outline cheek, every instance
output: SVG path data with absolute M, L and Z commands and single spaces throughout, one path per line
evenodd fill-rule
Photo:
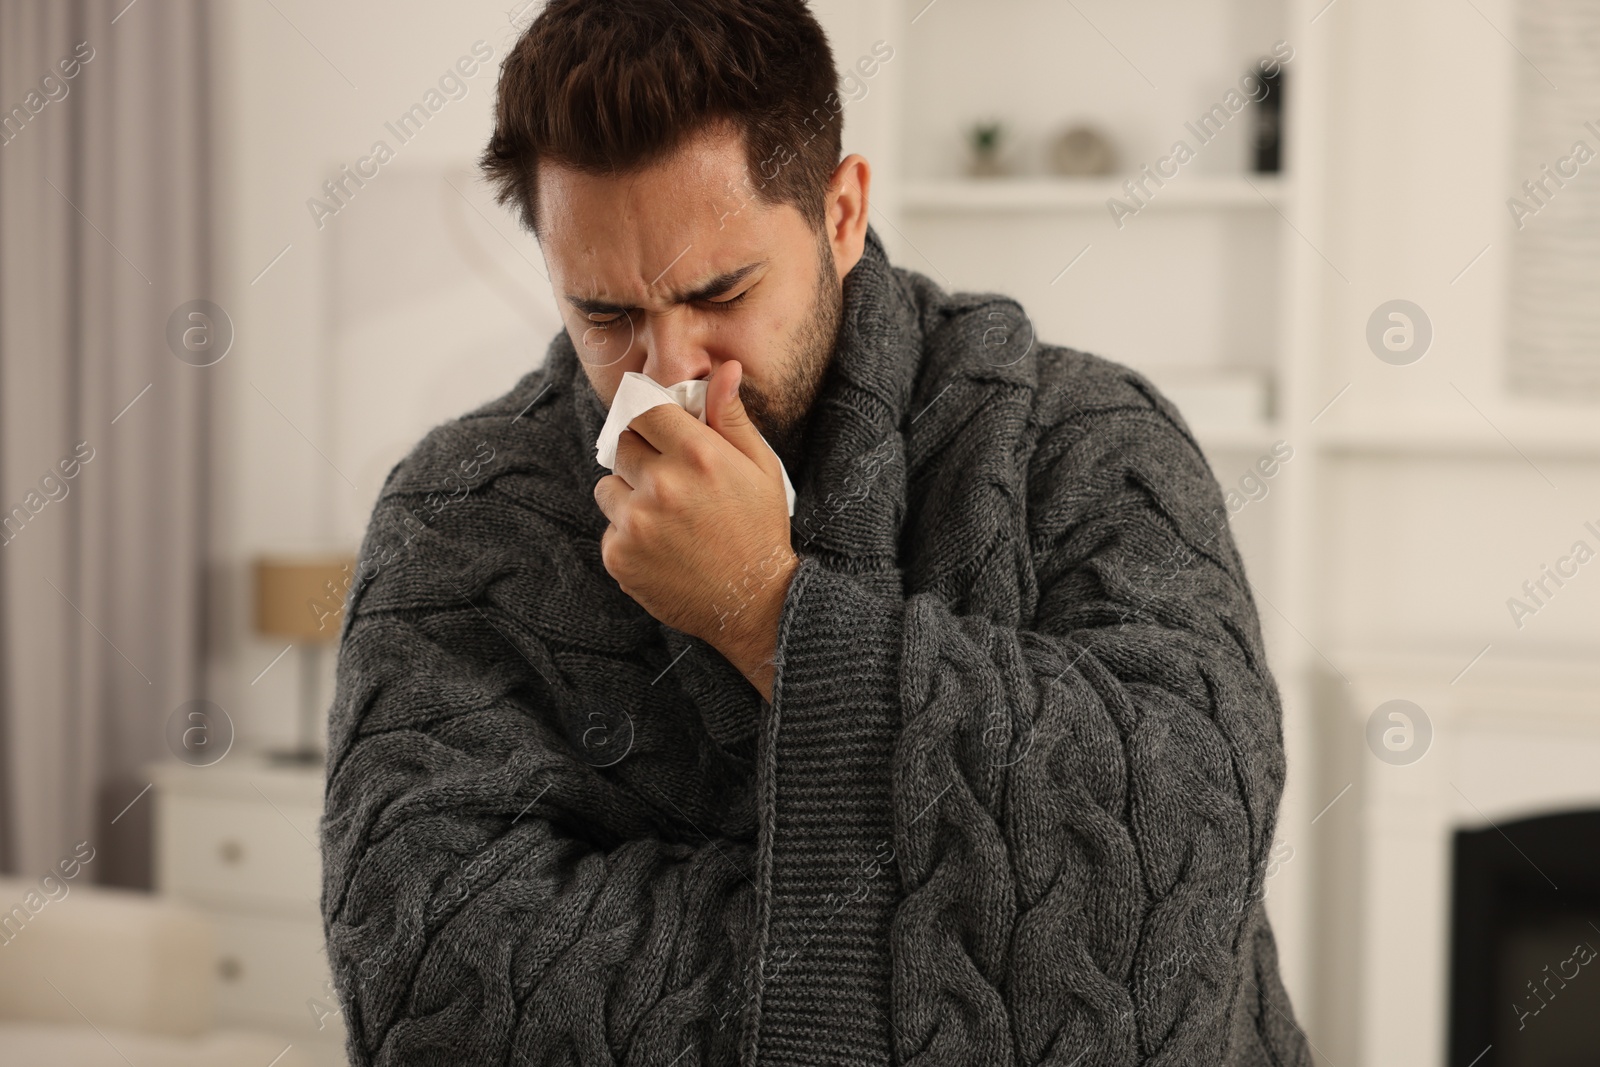
M 751 307 L 711 324 L 705 335 L 705 348 L 716 365 L 735 358 L 756 382 L 769 380 L 786 365 L 800 319 L 795 310 L 778 301 L 768 301 L 757 307 Z
M 805 276 L 788 280 L 782 290 L 774 293 L 774 298 L 766 309 L 759 327 L 764 333 L 768 343 L 782 346 L 786 350 L 804 342 L 808 333 L 813 330 L 820 311 L 816 280 L 808 271 Z
M 621 382 L 622 370 L 615 367 L 609 367 L 598 369 L 586 366 L 585 371 L 592 387 L 601 400 L 604 406 L 609 410 Z

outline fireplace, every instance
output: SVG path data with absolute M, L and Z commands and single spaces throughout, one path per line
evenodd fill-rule
M 1600 810 L 1584 810 L 1502 822 L 1496 827 L 1458 831 L 1454 834 L 1448 1062 L 1452 1067 L 1589 1067 L 1600 1064 Z
M 1291 842 L 1297 829 L 1310 846 L 1314 994 L 1305 997 L 1318 1067 L 1497 1067 L 1535 1063 L 1600 1065 L 1600 1006 L 1588 998 L 1600 995 L 1600 958 L 1580 965 L 1572 950 L 1581 941 L 1599 950 L 1600 875 L 1600 658 L 1564 660 L 1487 656 L 1461 678 L 1462 661 L 1413 655 L 1365 656 L 1334 649 L 1345 676 L 1327 672 L 1319 698 L 1331 713 L 1318 716 L 1311 740 L 1321 760 L 1314 800 L 1280 832 Z M 1375 710 L 1397 697 L 1424 707 L 1432 725 L 1432 743 L 1420 759 L 1397 765 L 1376 754 L 1366 736 Z M 1528 983 L 1548 980 L 1551 992 L 1529 1003 Z M 1545 1005 L 1538 1014 L 1520 1018 L 1512 1004 Z M 1571 1038 L 1580 1043 L 1564 1060 L 1554 1043 Z

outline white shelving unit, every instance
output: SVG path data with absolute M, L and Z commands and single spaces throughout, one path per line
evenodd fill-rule
M 925 180 L 907 182 L 902 195 L 902 211 L 925 216 L 940 212 L 1003 211 L 1039 212 L 1056 211 L 1107 211 L 1107 200 L 1127 197 L 1120 178 L 1074 178 L 1008 178 Z M 1286 202 L 1287 184 L 1279 176 L 1254 174 L 1246 176 L 1212 175 L 1179 176 L 1157 190 L 1149 206 L 1155 210 L 1209 208 L 1271 209 Z
M 928 0 L 823 0 L 812 4 L 828 28 L 841 70 L 880 39 L 896 48 L 862 100 L 847 111 L 844 150 L 862 152 L 873 165 L 873 222 L 897 264 L 919 270 L 948 288 L 1006 293 L 1023 304 L 1040 340 L 1078 348 L 1136 367 L 1161 385 L 1168 370 L 1189 378 L 1252 373 L 1265 383 L 1263 411 L 1220 422 L 1198 409 L 1184 411 L 1220 482 L 1228 489 L 1280 440 L 1294 448 L 1265 501 L 1245 506 L 1231 521 L 1254 587 L 1274 674 L 1282 691 L 1291 774 L 1280 813 L 1279 838 L 1304 849 L 1316 776 L 1309 721 L 1313 674 L 1320 657 L 1304 635 L 1313 629 L 1307 594 L 1313 585 L 1314 501 L 1320 450 L 1313 419 L 1326 402 L 1313 371 L 1324 273 L 1321 147 L 1312 132 L 1323 128 L 1323 36 L 1307 31 L 1316 8 L 1297 0 L 1162 0 L 1133 9 L 1091 2 Z M 1119 227 L 1106 202 L 1127 197 L 1122 182 L 1192 135 L 1184 128 L 1281 40 L 1289 40 L 1283 171 L 1264 175 L 1247 167 L 1252 104 Z M 1310 901 L 1313 859 L 1285 865 L 1268 899 L 1285 979 L 1304 1025 L 1315 1019 Z M 1122 161 L 1114 177 L 1064 178 L 1048 175 L 1042 146 L 1056 131 L 1084 120 L 1111 134 Z M 1021 172 L 1000 178 L 966 178 L 960 133 L 975 120 L 1003 120 L 1016 132 Z

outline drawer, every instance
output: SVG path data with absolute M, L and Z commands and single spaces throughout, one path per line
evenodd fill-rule
M 344 1034 L 338 1002 L 331 985 L 320 922 L 209 911 L 217 932 L 215 1007 L 217 1025 L 273 1030 L 300 1041 L 328 1041 L 342 1046 Z
M 320 890 L 320 856 L 317 844 L 320 805 L 309 805 L 169 794 L 158 796 L 156 823 L 157 876 L 160 890 L 180 897 L 230 908 L 265 907 L 274 911 L 317 915 Z

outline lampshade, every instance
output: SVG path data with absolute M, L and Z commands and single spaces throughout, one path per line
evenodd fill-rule
M 255 628 L 263 635 L 286 638 L 299 643 L 333 643 L 338 637 L 344 600 L 354 576 L 357 561 L 354 556 L 333 556 L 258 558 L 254 565 L 255 589 Z

